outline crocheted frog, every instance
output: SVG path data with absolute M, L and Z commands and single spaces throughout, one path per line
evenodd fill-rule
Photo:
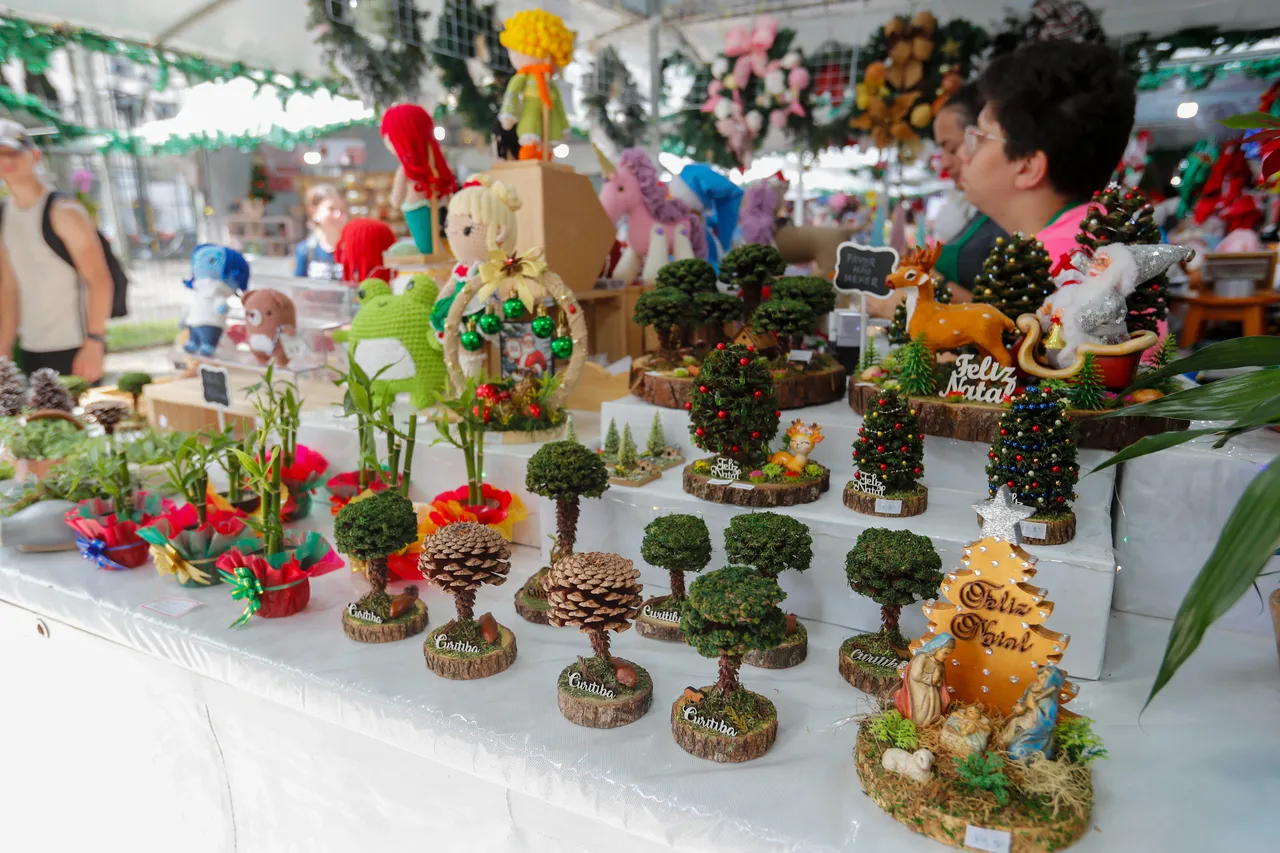
M 438 293 L 438 285 L 429 275 L 419 274 L 412 277 L 402 294 L 393 296 L 389 284 L 378 279 L 368 279 L 361 283 L 359 290 L 360 307 L 348 331 L 335 333 L 335 340 L 349 342 L 349 354 L 371 378 L 376 405 L 386 398 L 407 391 L 414 407 L 420 409 L 432 404 L 445 389 L 446 377 L 442 347 L 433 332 L 430 323 L 431 310 Z

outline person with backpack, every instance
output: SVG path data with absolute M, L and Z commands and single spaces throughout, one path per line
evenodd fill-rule
M 23 366 L 27 373 L 46 366 L 64 375 L 74 374 L 92 383 L 103 379 L 107 321 L 112 315 L 117 293 L 117 275 L 112 273 L 114 259 L 88 213 L 79 203 L 47 186 L 37 169 L 42 156 L 21 124 L 10 120 L 0 120 L 0 179 L 6 184 L 10 196 L 0 209 L 0 353 L 11 353 L 18 342 Z

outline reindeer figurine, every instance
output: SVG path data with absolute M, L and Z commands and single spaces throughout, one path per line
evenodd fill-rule
M 977 303 L 940 304 L 935 301 L 932 270 L 941 252 L 941 245 L 932 241 L 924 250 L 912 249 L 894 272 L 888 276 L 887 283 L 894 289 L 917 288 L 907 330 L 913 340 L 922 336 L 929 351 L 952 350 L 971 343 L 978 349 L 980 357 L 989 355 L 1003 367 L 1013 366 L 1013 359 L 1002 341 L 1002 332 L 1015 330 L 1015 323 L 992 305 Z
M 790 471 L 798 473 L 803 472 L 809 461 L 808 457 L 818 443 L 824 440 L 821 428 L 816 422 L 808 425 L 801 419 L 796 419 L 786 431 L 789 441 L 790 452 L 778 451 L 770 457 L 769 462 L 781 466 Z

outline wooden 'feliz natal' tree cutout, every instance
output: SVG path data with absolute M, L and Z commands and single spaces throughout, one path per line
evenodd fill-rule
M 929 624 L 925 635 L 910 645 L 913 652 L 926 640 L 945 631 L 955 638 L 955 649 L 946 667 L 945 676 L 952 701 L 994 707 L 1006 716 L 1044 664 L 1058 665 L 1070 637 L 1043 628 L 1055 605 L 1046 599 L 1047 590 L 1031 585 L 1037 559 L 1021 548 L 1017 523 L 1031 513 L 1030 509 L 1014 503 L 1007 487 L 1001 487 L 994 499 L 973 506 L 983 517 L 983 537 L 964 550 L 963 568 L 946 575 L 939 589 L 947 601 L 924 601 L 923 610 Z M 1067 681 L 1059 697 L 1063 704 L 1074 698 L 1079 688 Z

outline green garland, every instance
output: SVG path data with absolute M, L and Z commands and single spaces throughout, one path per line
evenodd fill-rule
M 583 88 L 588 94 L 583 98 L 590 119 L 618 149 L 626 149 L 642 144 L 648 124 L 644 103 L 631 73 L 612 46 L 607 46 L 597 54 L 582 83 Z M 619 104 L 622 112 L 621 122 L 616 122 L 610 117 L 608 108 L 611 103 Z
M 385 45 L 375 46 L 348 20 L 346 0 L 308 0 L 310 8 L 308 26 L 317 31 L 316 43 L 321 46 L 327 61 L 341 68 L 363 100 L 371 101 L 375 109 L 388 106 L 399 101 L 412 101 L 420 94 L 422 75 L 431 62 L 420 33 L 430 13 L 416 9 L 413 0 L 389 0 L 395 17 L 409 28 L 408 36 L 400 41 L 388 41 Z
M 1124 37 L 1121 49 L 1122 56 L 1129 65 L 1141 73 L 1149 73 L 1155 71 L 1177 51 L 1186 48 L 1199 48 L 1223 53 L 1235 47 L 1250 46 L 1262 41 L 1280 37 L 1280 27 L 1244 30 L 1221 30 L 1216 27 L 1193 27 L 1162 35 L 1142 33 Z M 1206 57 L 1206 61 L 1210 61 L 1223 57 Z
M 1253 60 L 1209 61 L 1183 65 L 1163 66 L 1141 74 L 1136 87 L 1141 91 L 1157 90 L 1174 79 L 1185 81 L 1188 90 L 1202 90 L 1220 77 L 1242 74 L 1248 77 L 1269 80 L 1280 76 L 1280 56 Z
M 447 0 L 438 23 L 437 34 L 433 47 L 434 62 L 443 88 L 457 100 L 454 111 L 464 127 L 483 137 L 486 142 L 492 137 L 506 84 L 515 71 L 500 40 L 494 4 L 475 6 L 472 0 Z M 494 81 L 483 87 L 474 82 L 466 61 L 477 57 L 475 36 L 483 32 L 488 56 L 488 66 L 494 75 Z
M 158 72 L 152 87 L 158 92 L 168 88 L 170 71 L 177 70 L 190 82 L 222 81 L 238 78 L 250 79 L 259 87 L 273 85 L 284 99 L 297 92 L 310 94 L 323 89 L 335 94 L 342 89 L 342 82 L 336 79 L 317 81 L 298 74 L 284 74 L 275 70 L 253 68 L 239 62 L 223 63 L 195 54 L 164 47 L 158 48 L 142 42 L 115 37 L 93 30 L 66 25 L 48 25 L 9 15 L 0 15 L 0 62 L 19 61 L 30 73 L 42 73 L 49 68 L 51 54 L 74 44 L 91 52 L 123 57 L 139 65 L 156 68 Z
M 16 92 L 7 86 L 0 83 L 0 104 L 10 113 L 25 113 L 35 119 L 41 125 L 53 128 L 56 137 L 61 141 L 77 139 L 90 134 L 89 130 L 77 124 L 65 121 L 59 114 L 42 101 L 31 95 Z M 36 142 L 41 144 L 50 137 L 44 135 L 36 137 Z

